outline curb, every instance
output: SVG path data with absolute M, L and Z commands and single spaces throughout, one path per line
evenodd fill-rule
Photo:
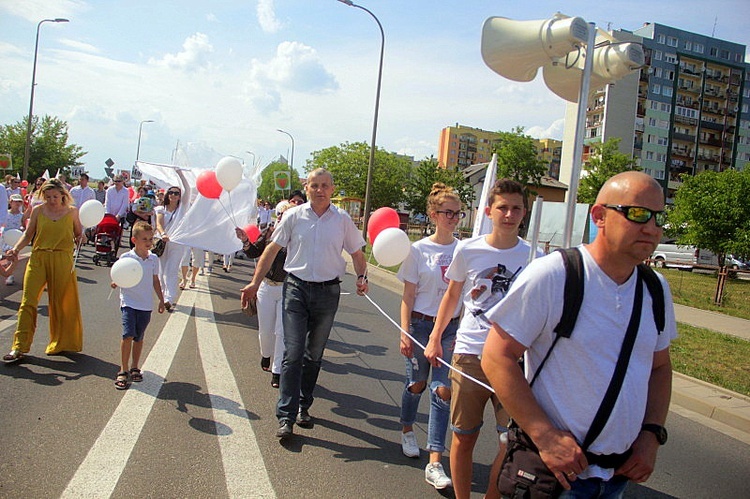
M 726 425 L 750 435 L 750 398 L 738 393 L 724 389 L 701 380 L 673 371 L 673 378 L 671 403 Z M 374 266 L 372 262 L 368 262 L 368 271 L 371 276 L 376 276 L 377 284 L 382 287 L 399 294 L 403 292 L 403 286 L 393 273 L 384 269 Z M 346 270 L 353 272 L 350 261 Z
M 692 411 L 746 433 L 750 434 L 750 398 L 746 397 L 741 394 L 721 388 L 703 381 L 677 372 L 673 372 L 672 403 Z

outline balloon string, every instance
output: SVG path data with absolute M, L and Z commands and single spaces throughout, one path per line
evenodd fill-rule
M 232 214 L 232 221 L 236 228 L 239 225 L 237 224 L 235 219 L 234 218 L 234 212 L 232 204 L 231 195 L 231 191 L 227 191 L 229 202 L 230 211 Z
M 231 215 L 227 210 L 223 203 L 222 203 L 220 199 L 217 198 L 217 200 L 221 206 L 224 210 L 227 215 L 227 216 L 231 222 L 235 225 L 235 228 L 237 225 L 235 221 L 234 221 Z
M 112 295 L 114 291 L 114 288 L 111 288 L 111 290 L 107 299 L 107 300 L 111 299 Z
M 364 295 L 373 306 L 401 332 L 407 336 L 418 346 L 424 351 L 426 347 L 406 331 L 401 328 L 381 307 L 370 298 L 368 294 Z M 474 382 L 493 393 L 495 393 L 494 389 L 490 386 L 463 372 L 456 369 L 442 358 L 438 357 L 437 360 L 442 364 L 458 374 Z
M 77 263 L 78 258 L 80 254 L 80 252 L 82 245 L 82 241 L 78 241 L 80 242 L 77 242 L 75 256 L 74 260 L 73 265 L 71 268 L 71 273 L 73 272 Z

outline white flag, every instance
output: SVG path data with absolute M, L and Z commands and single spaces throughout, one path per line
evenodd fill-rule
M 490 192 L 496 181 L 497 161 L 497 155 L 493 153 L 492 158 L 488 166 L 485 178 L 474 224 L 472 235 L 474 237 L 492 232 L 492 222 L 485 214 L 485 208 L 488 202 Z

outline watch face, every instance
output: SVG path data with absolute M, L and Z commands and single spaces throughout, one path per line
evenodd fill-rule
M 662 426 L 655 424 L 646 424 L 642 426 L 642 430 L 651 432 L 655 435 L 657 440 L 660 445 L 664 445 L 667 441 L 668 437 L 667 430 Z

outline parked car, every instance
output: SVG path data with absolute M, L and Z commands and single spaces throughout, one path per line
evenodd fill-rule
M 732 255 L 728 255 L 725 261 L 726 265 L 731 269 L 736 270 L 750 270 L 750 263 Z
M 698 251 L 693 246 L 682 246 L 675 244 L 659 244 L 653 254 L 651 255 L 651 259 L 656 267 L 667 267 L 686 268 L 690 269 L 698 263 Z

